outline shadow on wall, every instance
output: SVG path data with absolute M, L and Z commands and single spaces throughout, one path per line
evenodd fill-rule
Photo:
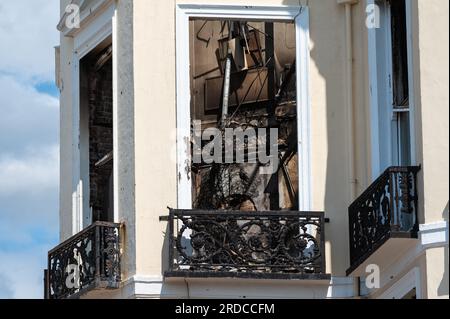
M 346 116 L 344 111 L 346 106 L 345 89 L 345 33 L 342 8 L 335 0 L 320 1 L 296 0 L 284 0 L 282 4 L 297 6 L 301 4 L 309 7 L 310 58 L 310 86 L 315 89 L 310 89 L 311 127 L 311 139 L 312 147 L 315 151 L 312 155 L 312 172 L 322 172 L 322 162 L 314 158 L 326 153 L 325 179 L 323 205 L 326 216 L 330 218 L 330 223 L 326 225 L 325 236 L 328 248 L 327 265 L 327 271 L 336 276 L 346 276 L 345 272 L 349 265 L 348 205 L 348 196 L 347 155 L 345 149 L 346 139 L 345 130 Z M 321 185 L 322 179 L 317 182 L 313 180 L 313 184 Z M 322 207 L 312 207 L 313 210 L 322 210 Z
M 162 263 L 161 268 L 161 276 L 164 276 L 165 271 L 169 271 L 169 250 L 171 249 L 170 244 L 170 237 L 171 235 L 169 229 L 169 222 L 167 222 L 165 232 L 163 232 L 164 239 L 163 246 L 161 252 L 161 259 Z
M 444 250 L 444 272 L 442 280 L 438 288 L 438 296 L 449 296 L 449 248 L 447 244 L 447 246 Z M 449 204 L 448 202 L 443 212 L 443 218 L 447 223 L 447 227 L 448 227 L 449 217 Z M 448 245 L 449 239 L 448 237 L 449 235 L 449 230 L 447 229 L 446 236 L 447 234 L 447 236 L 446 240 Z

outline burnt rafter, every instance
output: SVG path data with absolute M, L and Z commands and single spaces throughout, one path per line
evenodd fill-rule
M 350 259 L 351 266 L 347 273 L 348 275 L 354 270 L 391 237 L 396 236 L 413 238 L 417 238 L 419 229 L 418 210 L 417 174 L 420 170 L 420 167 L 390 167 L 357 199 L 353 203 L 349 208 Z
M 169 219 L 170 244 L 169 257 L 169 269 L 166 276 L 236 276 L 252 276 L 260 278 L 283 277 L 290 278 L 319 275 L 325 275 L 324 234 L 324 214 L 313 212 L 296 212 L 290 211 L 268 212 L 216 211 L 184 210 L 170 210 Z

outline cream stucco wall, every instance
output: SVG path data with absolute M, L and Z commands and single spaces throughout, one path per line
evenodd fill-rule
M 449 299 L 449 248 L 447 244 L 447 247 L 440 247 L 428 249 L 426 253 L 426 259 L 427 263 L 426 268 L 426 294 L 427 298 L 433 299 L 442 298 Z
M 414 18 L 414 38 L 415 92 L 418 124 L 417 131 L 418 160 L 423 166 L 423 176 L 420 187 L 422 208 L 425 215 L 423 222 L 430 223 L 445 219 L 448 220 L 449 183 L 449 87 L 449 41 L 448 37 L 449 23 L 449 2 L 442 0 L 415 0 L 413 7 L 417 14 Z
M 133 0 L 134 23 L 135 109 L 135 126 L 136 148 L 135 158 L 136 168 L 136 184 L 137 258 L 136 262 L 139 273 L 149 275 L 160 275 L 162 265 L 167 259 L 166 255 L 167 247 L 164 242 L 167 223 L 159 223 L 159 216 L 168 214 L 167 206 L 175 207 L 177 195 L 176 179 L 176 162 L 170 155 L 176 140 L 175 75 L 175 40 L 174 5 L 173 1 L 155 1 Z

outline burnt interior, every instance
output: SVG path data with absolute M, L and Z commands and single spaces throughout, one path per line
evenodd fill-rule
M 295 25 L 291 22 L 216 20 L 192 19 L 190 23 L 191 107 L 192 120 L 201 121 L 203 129 L 214 127 L 223 131 L 227 128 L 278 128 L 278 156 L 280 163 L 275 173 L 270 175 L 260 174 L 259 168 L 265 164 L 259 162 L 251 163 L 192 163 L 191 167 L 193 196 L 192 205 L 195 209 L 258 211 L 283 210 L 298 210 L 298 183 L 296 57 Z M 246 157 L 249 156 L 247 147 L 244 145 Z M 208 144 L 204 140 L 201 145 Z
M 92 221 L 113 221 L 113 115 L 112 54 L 112 47 L 110 44 L 105 46 L 100 46 L 81 61 L 81 72 L 86 86 L 84 89 L 85 97 L 81 98 L 84 103 L 84 122 L 87 127 L 82 134 L 87 133 L 86 141 L 89 145 L 87 150 L 89 161 L 89 205 L 92 215 Z

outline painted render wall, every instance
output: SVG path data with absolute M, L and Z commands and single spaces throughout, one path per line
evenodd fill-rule
M 113 68 L 116 67 L 116 71 L 117 86 L 115 95 L 117 112 L 116 127 L 117 131 L 113 132 L 117 140 L 117 149 L 114 156 L 117 156 L 117 177 L 114 182 L 118 184 L 118 194 L 117 207 L 119 222 L 124 223 L 122 272 L 125 279 L 136 274 L 136 244 L 138 243 L 136 225 L 139 225 L 136 215 L 135 180 L 135 172 L 139 172 L 136 167 L 135 157 L 136 145 L 137 144 L 135 132 L 136 118 L 137 114 L 135 106 L 135 97 L 137 93 L 134 86 L 135 80 L 135 73 L 139 68 L 135 67 L 133 42 L 134 38 L 133 13 L 134 0 L 122 0 L 117 2 L 116 19 L 117 39 L 113 38 Z
M 427 298 L 434 299 L 449 299 L 449 250 L 448 244 L 446 247 L 439 247 L 428 249 L 426 252 L 426 256 L 427 264 L 426 273 L 427 283 L 426 288 Z
M 449 85 L 449 45 L 448 32 L 444 31 L 449 29 L 449 2 L 441 0 L 415 0 L 413 8 L 417 13 L 414 32 L 417 36 L 414 40 L 415 76 L 417 80 L 415 84 L 415 92 L 419 123 L 418 132 L 418 161 L 423 164 L 423 179 L 420 186 L 422 208 L 425 213 L 424 223 L 431 223 L 440 221 L 444 219 L 448 221 L 449 181 L 449 97 L 448 89 Z
M 176 148 L 175 63 L 175 28 L 174 1 L 170 0 L 158 1 L 134 0 L 134 20 L 134 55 L 135 115 L 135 127 L 136 211 L 136 233 L 137 257 L 136 262 L 137 272 L 141 275 L 161 275 L 161 262 L 166 263 L 168 247 L 164 241 L 167 223 L 159 221 L 159 216 L 168 214 L 167 206 L 176 207 L 177 190 L 176 177 Z
M 72 175 L 73 163 L 72 158 L 73 154 L 72 143 L 73 128 L 72 123 L 72 88 L 71 69 L 73 46 L 73 40 L 60 34 L 60 66 L 62 82 L 62 86 L 60 94 L 60 184 L 60 205 L 59 209 L 60 217 L 60 240 L 61 242 L 68 238 L 72 235 Z M 66 7 L 70 0 L 61 0 L 61 4 L 60 11 L 62 16 Z

